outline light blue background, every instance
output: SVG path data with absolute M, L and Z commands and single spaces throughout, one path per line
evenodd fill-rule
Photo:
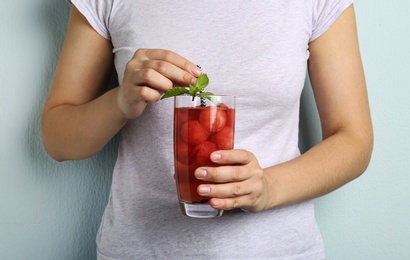
M 56 163 L 46 155 L 41 144 L 40 121 L 41 109 L 51 82 L 64 36 L 69 7 L 65 0 L 2 0 L 0 11 L 0 260 L 86 260 L 95 258 L 95 235 L 108 194 L 111 174 L 115 157 L 116 138 L 99 154 L 91 159 L 74 162 Z M 409 131 L 410 127 L 410 3 L 406 0 L 380 1 L 363 0 L 355 2 L 362 54 L 367 80 L 375 133 L 375 146 L 372 161 L 366 173 L 353 182 L 331 194 L 316 200 L 317 218 L 325 240 L 328 259 L 381 259 L 410 259 L 410 157 L 408 152 L 410 145 Z M 308 87 L 301 102 L 304 109 L 302 123 L 303 137 L 307 137 L 302 144 L 303 149 L 319 141 L 320 133 L 316 125 L 304 124 L 310 120 L 318 121 Z

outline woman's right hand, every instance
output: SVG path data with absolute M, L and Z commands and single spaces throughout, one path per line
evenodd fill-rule
M 181 56 L 169 50 L 157 49 L 138 49 L 135 53 L 131 60 L 127 63 L 124 75 L 123 81 L 118 90 L 117 102 L 120 110 L 126 119 L 133 119 L 140 116 L 148 103 L 157 102 L 164 92 L 172 88 L 174 83 L 184 86 L 191 84 L 195 84 L 196 79 L 201 73 L 200 69 L 193 63 Z
M 44 145 L 48 153 L 57 161 L 84 159 L 96 154 L 130 119 L 140 116 L 145 107 L 147 102 L 154 102 L 160 99 L 161 93 L 171 88 L 174 83 L 182 86 L 186 86 L 195 81 L 200 72 L 196 65 L 173 52 L 165 50 L 139 49 L 128 63 L 125 70 L 122 85 L 106 92 L 107 83 L 112 72 L 114 59 L 112 42 L 108 40 L 95 31 L 86 18 L 78 11 L 76 7 L 72 5 L 66 36 L 52 85 L 43 109 L 42 118 L 42 132 Z

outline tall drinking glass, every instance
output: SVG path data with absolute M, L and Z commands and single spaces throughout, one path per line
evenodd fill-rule
M 235 117 L 235 96 L 214 96 L 213 99 L 218 100 L 211 102 L 210 100 L 186 95 L 181 96 L 176 96 L 174 100 L 174 157 L 176 180 L 178 195 L 182 213 L 187 216 L 198 218 L 209 218 L 221 216 L 224 211 L 212 208 L 209 204 L 207 197 L 200 196 L 197 191 L 198 186 L 206 182 L 196 179 L 193 172 L 200 166 L 216 166 L 210 159 L 210 154 L 217 150 L 233 149 L 234 139 Z

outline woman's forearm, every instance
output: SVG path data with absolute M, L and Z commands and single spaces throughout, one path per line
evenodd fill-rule
M 302 201 L 319 197 L 333 191 L 359 176 L 364 172 L 369 163 L 373 145 L 373 135 L 370 127 L 368 130 L 360 134 L 356 134 L 352 132 L 341 130 L 332 135 L 299 157 L 284 163 L 264 170 L 269 184 L 270 197 L 268 208 L 296 203 Z
M 55 159 L 59 161 L 79 159 L 83 159 L 93 155 L 100 151 L 103 147 L 125 124 L 127 120 L 121 113 L 116 104 L 118 87 L 92 101 L 81 105 L 64 104 L 49 108 L 45 107 L 42 120 L 43 136 L 43 143 L 48 153 Z

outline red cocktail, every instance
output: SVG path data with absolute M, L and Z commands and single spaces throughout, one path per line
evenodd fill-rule
M 235 120 L 235 96 L 214 96 L 215 103 L 208 100 L 201 99 L 196 97 L 193 101 L 192 96 L 175 96 L 174 125 L 174 145 L 175 167 L 178 195 L 183 214 L 193 217 L 213 217 L 222 215 L 222 211 L 214 209 L 209 206 L 207 197 L 200 196 L 197 191 L 198 185 L 205 182 L 195 179 L 194 172 L 199 166 L 216 166 L 209 158 L 211 153 L 217 150 L 233 149 Z

